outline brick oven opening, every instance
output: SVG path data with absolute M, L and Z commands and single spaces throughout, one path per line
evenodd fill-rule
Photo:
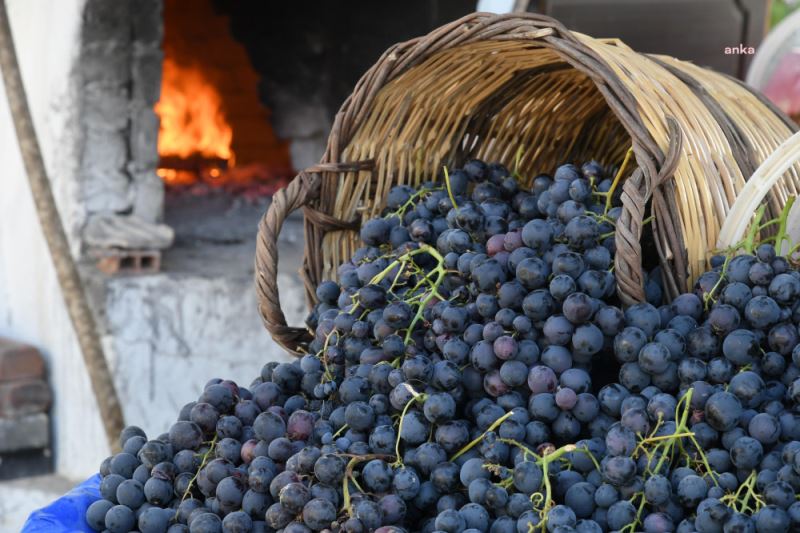
M 175 230 L 175 247 L 196 247 L 207 244 L 228 245 L 241 243 L 246 240 L 266 207 L 270 195 L 288 182 L 293 173 L 288 141 L 278 137 L 272 127 L 270 108 L 260 99 L 261 76 L 253 67 L 248 50 L 232 36 L 230 17 L 212 0 L 165 0 L 163 6 L 163 63 L 160 96 L 155 108 L 160 121 L 158 136 L 158 173 L 165 185 L 164 221 Z M 169 253 L 164 260 L 169 263 Z
M 292 174 L 288 143 L 275 135 L 270 122 L 271 111 L 258 99 L 259 75 L 254 69 L 244 47 L 231 36 L 229 17 L 216 10 L 211 0 L 165 0 L 164 5 L 164 57 L 160 98 L 155 108 L 160 120 L 158 144 L 159 160 L 158 174 L 169 189 L 178 190 L 199 185 L 211 188 L 222 188 L 233 192 L 249 188 L 256 194 L 270 194 Z
M 311 11 L 306 3 L 243 2 L 236 0 L 142 0 L 135 2 L 86 0 L 83 19 L 79 76 L 82 138 L 86 140 L 80 154 L 80 242 L 82 254 L 106 274 L 188 273 L 206 276 L 226 274 L 249 278 L 258 221 L 267 208 L 272 194 L 299 170 L 320 161 L 335 113 L 359 78 L 390 44 L 427 32 L 474 9 L 474 0 L 409 0 L 410 4 L 352 0 L 344 10 L 339 2 L 317 2 Z M 299 262 L 302 246 L 302 215 L 296 212 L 283 229 L 281 260 Z

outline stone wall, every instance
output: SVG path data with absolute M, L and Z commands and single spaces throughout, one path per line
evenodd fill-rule
M 162 219 L 164 187 L 156 172 L 158 160 L 157 146 L 159 122 L 153 108 L 159 97 L 163 56 L 161 45 L 163 31 L 162 0 L 87 0 L 84 8 L 78 67 L 78 81 L 80 89 L 82 148 L 80 160 L 81 199 L 87 214 L 85 234 L 92 234 L 92 225 L 101 219 L 95 215 L 136 216 L 146 222 L 155 223 Z

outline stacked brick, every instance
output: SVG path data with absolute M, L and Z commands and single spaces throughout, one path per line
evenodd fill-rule
M 51 402 L 51 392 L 45 378 L 45 366 L 41 354 L 33 347 L 5 339 L 0 338 L 0 461 L 10 454 L 47 449 L 50 445 L 50 426 L 48 412 Z

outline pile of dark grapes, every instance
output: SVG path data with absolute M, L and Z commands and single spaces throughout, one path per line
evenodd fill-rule
M 338 271 L 339 282 L 324 282 L 317 288 L 318 303 L 306 322 L 314 335 L 307 354 L 293 363 L 268 363 L 248 389 L 229 381 L 211 380 L 198 400 L 186 405 L 168 433 L 149 441 L 138 427 L 127 428 L 120 437 L 123 451 L 102 462 L 101 499 L 90 506 L 85 518 L 93 529 L 115 533 L 307 532 L 566 533 L 623 532 L 776 533 L 800 530 L 800 382 L 800 273 L 766 241 L 715 257 L 692 291 L 663 305 L 658 267 L 647 274 L 647 302 L 622 309 L 617 299 L 613 264 L 619 174 L 592 163 L 560 166 L 552 177 L 540 174 L 527 189 L 504 166 L 473 160 L 417 188 L 399 185 L 389 192 L 385 213 L 361 226 L 362 247 Z

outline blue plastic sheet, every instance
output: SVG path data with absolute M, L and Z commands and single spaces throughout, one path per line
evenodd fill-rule
M 101 497 L 99 492 L 100 478 L 99 474 L 90 478 L 69 492 L 46 507 L 35 511 L 30 515 L 23 527 L 21 533 L 91 533 L 95 531 L 90 528 L 85 519 L 85 512 L 90 505 Z

